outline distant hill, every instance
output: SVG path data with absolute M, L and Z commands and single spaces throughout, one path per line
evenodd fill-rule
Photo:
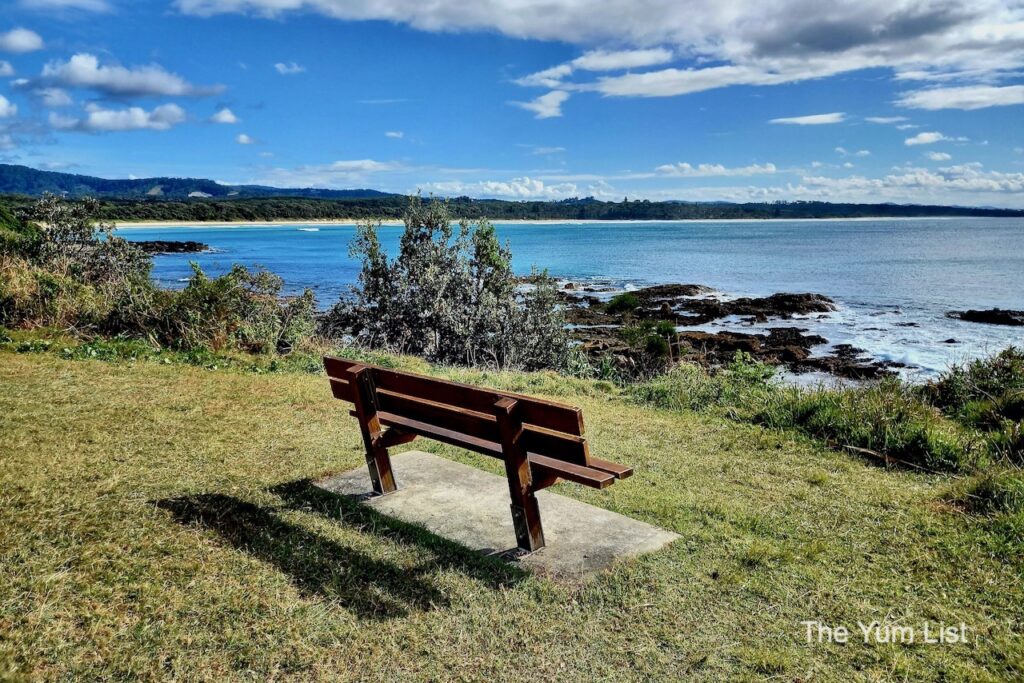
M 408 205 L 407 196 L 367 189 L 335 190 L 309 188 L 291 189 L 251 185 L 230 186 L 203 179 L 167 178 L 112 180 L 73 174 L 42 171 L 22 166 L 0 165 L 0 204 L 21 212 L 45 191 L 75 199 L 88 196 L 100 199 L 100 217 L 117 221 L 239 221 L 401 218 Z M 582 220 L 681 220 L 869 218 L 979 216 L 988 217 L 1024 217 L 1024 210 L 956 206 L 836 203 L 816 201 L 785 201 L 749 203 L 629 200 L 619 202 L 577 197 L 557 201 L 480 199 L 461 196 L 448 198 L 453 215 L 459 218 Z
M 91 197 L 111 199 L 152 199 L 156 200 L 257 198 L 262 197 L 291 197 L 333 199 L 359 199 L 388 197 L 392 194 L 369 189 L 334 190 L 310 188 L 279 188 L 255 185 L 225 185 L 206 179 L 160 177 L 137 179 L 107 179 L 83 175 L 39 170 L 24 166 L 0 164 L 0 194 L 15 194 L 38 196 L 47 192 L 72 198 Z

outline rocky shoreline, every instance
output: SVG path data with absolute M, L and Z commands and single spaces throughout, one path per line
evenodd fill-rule
M 836 310 L 835 302 L 826 296 L 812 293 L 778 293 L 764 297 L 722 298 L 709 287 L 693 284 L 656 285 L 617 295 L 608 300 L 596 295 L 607 290 L 568 282 L 559 293 L 574 337 L 591 359 L 612 358 L 619 368 L 640 370 L 661 363 L 683 360 L 713 366 L 729 363 L 739 350 L 762 362 L 783 367 L 794 373 L 822 372 L 849 379 L 872 379 L 892 374 L 901 364 L 869 358 L 864 350 L 843 344 L 834 346 L 827 355 L 812 355 L 812 348 L 828 344 L 828 340 L 796 325 L 769 328 L 762 333 L 727 331 L 713 332 L 684 329 L 733 318 L 744 324 L 791 320 L 796 316 L 826 316 Z

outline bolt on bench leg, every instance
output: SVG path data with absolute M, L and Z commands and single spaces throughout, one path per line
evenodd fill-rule
M 512 516 L 518 547 L 531 552 L 544 548 L 545 543 L 538 504 L 533 488 L 532 476 L 526 450 L 522 444 L 523 426 L 518 414 L 518 402 L 510 398 L 501 398 L 496 402 L 494 407 L 500 434 L 506 472 L 510 491 Z
M 377 403 L 370 368 L 363 366 L 354 366 L 348 369 L 350 383 L 353 389 L 353 400 L 359 423 L 366 453 L 366 460 L 372 485 L 374 492 L 381 495 L 396 491 L 397 487 L 392 470 L 388 449 L 376 444 L 383 432 L 377 413 Z

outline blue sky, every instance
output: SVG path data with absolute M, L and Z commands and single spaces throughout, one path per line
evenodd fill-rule
M 110 177 L 169 175 L 284 186 L 358 187 L 517 199 L 582 196 L 729 201 L 804 199 L 1024 206 L 1024 8 L 1018 0 L 814 2 L 810 0 L 738 1 L 487 0 L 480 2 L 395 0 L 5 0 L 0 22 L 0 161 Z

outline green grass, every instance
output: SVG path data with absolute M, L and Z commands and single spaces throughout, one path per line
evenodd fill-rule
M 299 373 L 255 373 L 142 359 L 101 362 L 76 353 L 16 353 L 0 351 L 0 679 L 354 680 L 1006 680 L 1024 675 L 1024 555 L 988 517 L 950 500 L 950 490 L 961 482 L 946 476 L 880 468 L 798 437 L 686 409 L 656 409 L 629 401 L 613 385 L 550 375 L 438 371 L 444 376 L 571 401 L 583 407 L 595 455 L 635 465 L 637 475 L 602 492 L 561 484 L 556 491 L 672 530 L 683 537 L 669 548 L 617 567 L 584 586 L 567 585 L 528 575 L 309 488 L 308 479 L 362 465 L 359 434 L 344 406 L 332 400 L 323 377 Z M 809 618 L 855 628 L 857 621 L 966 622 L 978 638 L 966 645 L 807 645 L 800 622 Z M 499 463 L 429 442 L 413 445 L 498 473 Z M 999 500 L 1018 501 L 1012 482 Z M 399 359 L 394 364 L 426 370 L 423 363 Z

